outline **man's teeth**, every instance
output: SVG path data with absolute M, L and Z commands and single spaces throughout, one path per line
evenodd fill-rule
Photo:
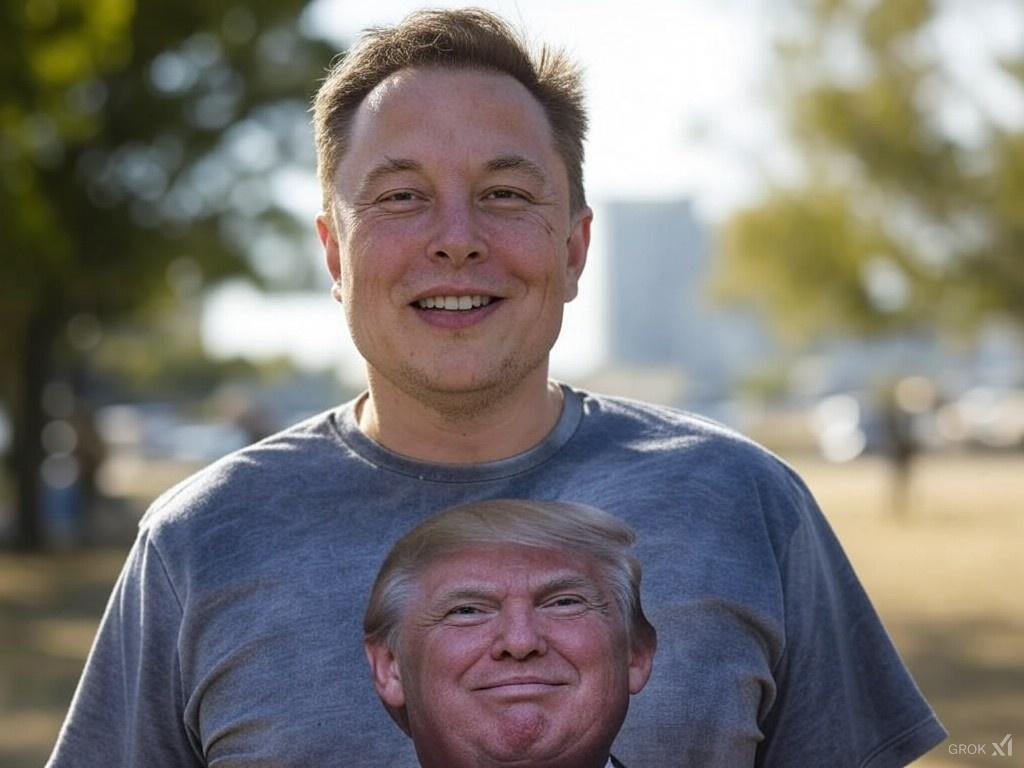
M 422 299 L 417 302 L 418 307 L 426 309 L 439 309 L 461 311 L 488 305 L 492 300 L 491 296 L 474 295 L 470 296 L 442 296 L 430 297 Z

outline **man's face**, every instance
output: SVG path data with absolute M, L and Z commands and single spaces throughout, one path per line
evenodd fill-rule
M 602 766 L 627 710 L 629 694 L 640 691 L 649 676 L 654 649 L 631 651 L 626 640 L 625 621 L 603 582 L 589 563 L 571 553 L 511 546 L 468 549 L 433 562 L 419 578 L 419 591 L 403 619 L 399 651 L 395 656 L 382 647 L 368 648 L 377 688 L 386 704 L 398 710 L 404 707 L 417 752 L 425 768 L 515 764 L 585 767 Z
M 513 77 L 483 71 L 430 68 L 399 71 L 367 96 L 354 117 L 346 150 L 335 177 L 333 210 L 317 219 L 331 274 L 341 283 L 341 296 L 353 338 L 374 375 L 407 393 L 447 393 L 514 388 L 530 376 L 546 381 L 548 354 L 560 330 L 563 305 L 575 296 L 589 241 L 590 210 L 570 215 L 566 168 L 555 150 L 548 120 L 538 102 Z

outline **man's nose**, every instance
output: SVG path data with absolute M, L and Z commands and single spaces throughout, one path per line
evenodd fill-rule
M 504 609 L 498 623 L 498 634 L 492 646 L 492 657 L 497 660 L 509 656 L 517 660 L 523 660 L 533 655 L 544 655 L 547 651 L 547 643 L 541 623 L 534 609 L 531 607 Z
M 468 261 L 480 261 L 486 256 L 486 244 L 478 227 L 477 213 L 469 202 L 449 200 L 439 204 L 435 230 L 427 251 L 431 258 L 446 259 L 454 266 L 460 266 Z

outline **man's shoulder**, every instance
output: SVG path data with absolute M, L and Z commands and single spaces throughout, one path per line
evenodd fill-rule
M 585 416 L 584 424 L 590 432 L 585 437 L 595 440 L 613 440 L 614 444 L 635 452 L 700 455 L 707 458 L 718 457 L 724 461 L 744 463 L 789 474 L 789 467 L 771 451 L 732 428 L 700 414 L 663 405 L 620 397 L 579 391 Z
M 140 528 L 156 531 L 171 527 L 186 526 L 212 510 L 221 516 L 233 509 L 252 510 L 260 505 L 255 503 L 309 484 L 309 479 L 321 476 L 326 464 L 335 464 L 343 458 L 343 444 L 335 427 L 339 409 L 332 409 L 318 414 L 259 441 L 227 455 L 186 478 L 163 493 L 153 502 L 140 521 Z
M 609 482 L 622 481 L 633 487 L 638 483 L 689 497 L 693 495 L 735 508 L 737 514 L 759 514 L 773 530 L 790 531 L 816 506 L 804 481 L 790 465 L 766 448 L 735 430 L 703 416 L 665 406 L 617 397 L 581 393 L 587 415 L 573 450 L 580 461 L 592 466 L 596 463 L 608 468 Z

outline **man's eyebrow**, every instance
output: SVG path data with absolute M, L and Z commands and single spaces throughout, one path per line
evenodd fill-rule
M 386 157 L 383 161 L 372 168 L 364 177 L 361 181 L 359 187 L 360 193 L 364 192 L 385 177 L 392 174 L 409 171 L 421 171 L 421 165 L 415 161 L 410 159 Z
M 446 611 L 454 605 L 465 602 L 493 601 L 497 598 L 494 588 L 482 585 L 470 584 L 463 584 L 444 591 L 429 600 L 430 611 Z
M 569 590 L 585 591 L 600 595 L 600 588 L 589 579 L 577 574 L 564 574 L 555 576 L 537 585 L 533 591 L 537 595 L 542 597 L 558 591 Z M 495 597 L 496 591 L 494 586 L 486 584 L 464 583 L 446 590 L 436 597 L 432 602 L 440 604 L 469 599 L 486 599 Z
M 532 177 L 542 184 L 546 184 L 548 180 L 547 175 L 541 167 L 532 161 L 520 155 L 501 155 L 487 162 L 485 168 L 489 171 L 514 170 L 522 172 Z
M 565 575 L 557 576 L 541 584 L 535 592 L 542 597 L 558 592 L 568 590 L 587 592 L 594 596 L 601 596 L 601 590 L 592 580 L 576 574 L 567 574 Z

